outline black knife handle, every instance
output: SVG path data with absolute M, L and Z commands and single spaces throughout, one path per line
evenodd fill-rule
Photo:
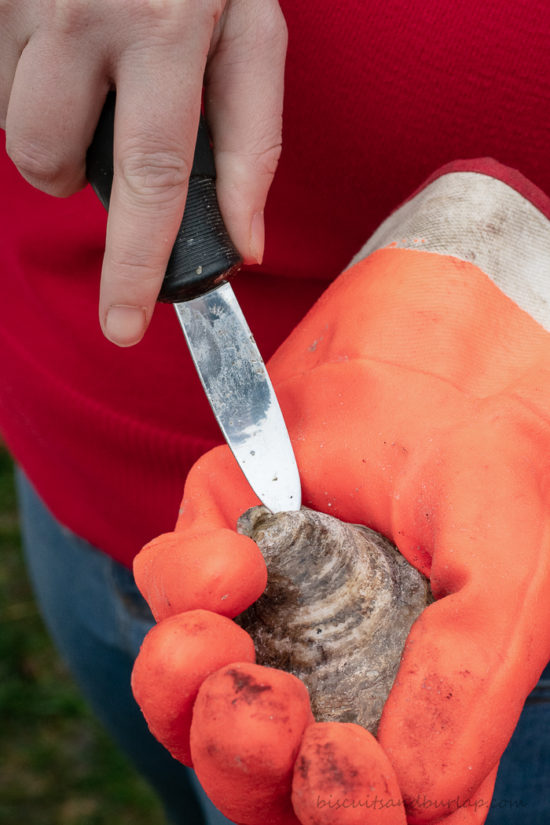
M 227 280 L 240 268 L 241 260 L 225 228 L 217 200 L 214 161 L 207 126 L 201 114 L 199 128 L 184 214 L 172 251 L 158 298 L 161 302 L 172 303 L 188 300 L 206 292 Z M 102 203 L 108 210 L 113 178 L 113 153 L 115 93 L 109 92 L 92 142 L 87 153 L 86 164 L 87 178 Z

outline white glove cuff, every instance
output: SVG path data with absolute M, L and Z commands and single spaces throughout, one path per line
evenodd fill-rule
M 550 200 L 519 173 L 492 160 L 460 161 L 438 171 L 416 193 L 385 220 L 351 262 L 357 262 L 378 249 L 390 246 L 422 250 L 455 257 L 473 263 L 488 275 L 504 293 L 546 329 L 550 331 Z

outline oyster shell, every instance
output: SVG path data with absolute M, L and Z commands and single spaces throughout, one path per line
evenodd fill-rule
M 258 664 L 280 668 L 298 676 L 308 687 L 313 712 L 317 721 L 356 722 L 375 734 L 383 707 L 396 675 L 407 635 L 413 622 L 432 599 L 427 579 L 408 563 L 393 544 L 369 528 L 344 523 L 331 516 L 304 508 L 298 512 L 272 513 L 261 505 L 248 511 L 239 518 L 238 531 L 253 539 L 260 547 L 268 568 L 268 584 L 262 596 L 235 620 L 254 638 Z

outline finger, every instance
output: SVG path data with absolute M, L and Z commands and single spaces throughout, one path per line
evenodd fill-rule
M 497 773 L 497 768 L 494 768 L 487 777 L 482 784 L 468 800 L 451 814 L 447 816 L 445 810 L 436 811 L 434 825 L 483 825 L 486 819 L 491 805 Z M 433 804 L 429 792 L 422 797 L 421 804 L 426 808 L 432 807 Z
M 220 39 L 207 67 L 205 104 L 208 121 L 212 132 L 217 174 L 217 189 L 220 206 L 229 233 L 247 264 L 261 262 L 264 246 L 264 229 L 263 212 L 267 196 L 277 165 L 281 149 L 282 114 L 284 74 L 287 39 L 286 25 L 278 4 L 272 0 L 259 4 L 253 0 L 240 0 L 229 5 L 222 19 Z
M 122 346 L 132 345 L 141 338 L 150 319 L 183 214 L 198 127 L 203 71 L 213 23 L 194 29 L 194 38 L 182 47 L 181 43 L 171 41 L 172 34 L 166 34 L 166 42 L 152 50 L 129 49 L 117 69 L 116 79 L 117 93 L 114 145 L 114 172 L 100 292 L 100 320 L 106 337 Z
M 134 573 L 138 587 L 158 620 L 174 613 L 197 608 L 203 608 L 232 617 L 243 611 L 259 597 L 265 587 L 267 573 L 264 559 L 255 542 L 235 532 L 238 517 L 258 501 L 227 446 L 221 446 L 208 452 L 192 468 L 186 481 L 183 500 L 175 532 L 158 537 L 142 549 L 134 561 Z M 220 486 L 220 477 L 226 481 Z
M 255 656 L 254 645 L 249 635 L 232 621 L 205 610 L 195 610 L 171 617 L 153 627 L 145 638 L 132 671 L 132 690 L 152 733 L 170 752 L 177 759 L 187 765 L 192 764 L 189 742 L 189 736 L 193 706 L 200 686 L 209 675 L 231 662 L 254 662 Z
M 327 722 L 310 725 L 304 734 L 295 767 L 292 790 L 292 803 L 302 825 L 402 825 L 406 824 L 404 805 L 395 774 L 388 758 L 373 736 L 365 729 L 355 724 Z
M 282 671 L 253 664 L 238 663 L 221 669 L 208 678 L 200 688 L 194 708 L 190 739 L 193 764 L 199 781 L 214 804 L 230 819 L 249 825 L 265 822 L 267 811 L 269 822 L 275 825 L 300 825 L 293 814 L 290 798 L 293 767 L 304 730 L 313 720 L 306 688 L 296 677 Z
M 30 40 L 20 56 L 13 80 L 6 119 L 6 147 L 9 155 L 24 178 L 36 188 L 53 195 L 66 197 L 86 185 L 85 168 L 86 149 L 91 141 L 107 86 L 96 58 L 80 48 L 77 39 L 64 38 L 54 33 L 43 34 L 38 32 Z
M 162 535 L 143 548 L 134 561 L 134 575 L 138 588 L 148 603 L 157 621 L 181 612 L 200 608 L 233 618 L 251 605 L 264 591 L 267 578 L 266 566 L 259 548 L 251 539 L 227 529 L 204 531 L 179 531 Z
M 208 530 L 229 528 L 235 531 L 238 518 L 248 509 L 261 503 L 249 484 L 228 447 L 224 445 L 212 449 L 200 458 L 192 468 L 186 480 L 183 500 L 175 530 L 187 530 L 191 532 L 204 532 Z M 225 480 L 223 484 L 219 484 L 221 479 Z
M 406 533 L 405 522 L 414 522 L 422 512 L 431 521 L 433 533 L 432 587 L 437 601 L 427 608 L 411 629 L 398 674 L 383 713 L 377 737 L 394 764 L 402 791 L 419 822 L 434 819 L 435 802 L 450 805 L 449 811 L 466 804 L 498 762 L 512 734 L 525 699 L 542 671 L 550 652 L 550 623 L 546 589 L 550 574 L 550 537 L 546 528 L 548 506 L 544 473 L 537 474 L 538 456 L 544 425 L 518 406 L 511 416 L 488 405 L 486 411 L 481 405 L 475 420 L 451 437 L 440 450 L 437 468 L 411 480 L 410 494 L 402 489 L 396 512 L 397 527 Z M 434 803 L 431 812 L 416 802 L 428 786 Z
M 7 5 L 0 4 L 0 52 L 2 56 L 0 63 L 0 127 L 5 129 L 8 104 L 18 61 L 25 44 L 18 35 L 18 28 L 19 17 L 14 22 L 12 5 L 8 10 Z
M 13 42 L 6 44 L 0 65 L 0 128 L 5 129 L 6 127 L 7 110 L 14 77 L 19 57 L 19 50 Z

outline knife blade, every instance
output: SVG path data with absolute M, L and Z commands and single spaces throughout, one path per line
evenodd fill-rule
M 185 210 L 159 295 L 159 301 L 173 304 L 206 395 L 223 434 L 236 460 L 257 497 L 272 512 L 300 510 L 301 490 L 298 469 L 285 422 L 266 367 L 228 280 L 240 269 L 240 259 L 226 231 L 217 201 L 215 186 L 215 168 L 207 126 L 201 117 Z M 102 203 L 108 210 L 113 178 L 113 159 L 115 92 L 109 92 L 86 161 L 87 178 Z

